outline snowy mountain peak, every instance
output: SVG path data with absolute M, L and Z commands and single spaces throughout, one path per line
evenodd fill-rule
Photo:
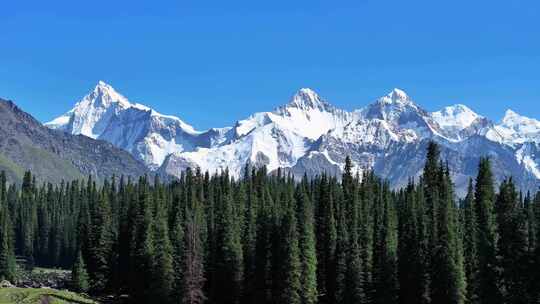
M 309 88 L 301 88 L 291 99 L 287 107 L 292 107 L 304 110 L 315 109 L 324 110 L 331 106 L 325 101 L 313 90 Z
M 363 119 L 378 119 L 390 121 L 395 121 L 399 120 L 403 121 L 404 120 L 399 118 L 404 115 L 410 118 L 413 116 L 420 117 L 425 115 L 425 111 L 415 104 L 413 101 L 403 90 L 395 88 L 391 92 L 384 96 L 379 98 L 373 103 L 358 111 Z
M 455 128 L 459 130 L 463 130 L 473 124 L 478 118 L 483 118 L 479 115 L 466 106 L 461 104 L 457 104 L 455 105 L 446 107 L 439 111 L 431 113 L 432 118 L 438 123 L 440 127 L 445 128 Z
M 76 103 L 74 108 L 69 112 L 86 112 L 90 110 L 90 108 L 101 108 L 106 109 L 114 105 L 118 105 L 122 108 L 128 108 L 132 106 L 128 99 L 119 93 L 110 85 L 100 80 L 95 87 L 90 93 L 83 97 L 83 99 Z
M 512 110 L 508 109 L 506 112 L 501 124 L 494 126 L 486 135 L 487 138 L 491 140 L 513 146 L 527 142 L 540 143 L 540 121 L 520 115 Z
M 536 133 L 540 131 L 540 121 L 520 115 L 512 110 L 508 109 L 506 112 L 504 117 L 502 121 L 501 127 L 517 130 L 522 134 L 532 133 L 532 132 Z
M 529 118 L 522 116 L 510 109 L 507 109 L 503 118 L 502 123 L 508 125 L 513 125 L 518 124 L 524 121 L 529 120 L 531 120 Z
M 397 88 L 394 88 L 391 92 L 379 99 L 380 102 L 383 103 L 391 104 L 398 103 L 404 104 L 408 103 L 412 103 L 412 101 L 405 91 L 402 90 Z

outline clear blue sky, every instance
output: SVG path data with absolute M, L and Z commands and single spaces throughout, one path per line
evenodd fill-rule
M 540 119 L 540 1 L 473 1 L 469 0 L 439 1 L 316 1 L 180 1 L 101 1 L 3 1 L 0 5 L 0 96 L 11 99 L 44 122 L 68 110 L 101 79 L 111 84 L 130 99 L 152 106 L 162 113 L 177 115 L 197 128 L 228 125 L 254 112 L 268 110 L 286 102 L 299 87 L 311 87 L 337 106 L 347 109 L 359 108 L 395 87 L 403 89 L 429 111 L 454 103 L 465 103 L 479 113 L 500 120 L 506 108 Z

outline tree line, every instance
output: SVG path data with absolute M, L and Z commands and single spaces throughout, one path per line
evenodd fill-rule
M 481 158 L 476 179 L 470 181 L 466 198 L 457 200 L 449 168 L 440 158 L 439 147 L 432 142 L 428 148 L 423 175 L 397 191 L 372 172 L 355 173 L 348 157 L 341 179 L 323 174 L 313 179 L 304 178 L 299 182 L 280 172 L 269 176 L 265 168 L 246 168 L 242 178 L 234 180 L 225 172 L 213 175 L 188 168 L 177 181 L 167 183 L 141 176 L 137 181 L 122 177 L 98 183 L 93 180 L 38 185 L 30 172 L 26 173 L 21 185 L 7 184 L 5 174 L 0 174 L 0 278 L 11 279 L 16 277 L 16 257 L 22 257 L 26 266 L 60 267 L 72 269 L 72 289 L 93 294 L 127 294 L 132 303 L 213 303 L 232 304 L 255 303 L 327 304 L 456 303 L 540 303 L 540 194 L 520 193 L 510 177 L 496 187 L 488 158 Z

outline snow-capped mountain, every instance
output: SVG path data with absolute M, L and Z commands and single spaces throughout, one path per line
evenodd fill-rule
M 486 135 L 489 139 L 508 145 L 513 146 L 529 142 L 540 143 L 540 121 L 522 116 L 511 110 L 507 110 L 501 124 L 494 126 Z
M 228 168 L 232 174 L 238 176 L 246 164 L 258 166 L 265 165 L 271 171 L 281 167 L 285 168 L 294 166 L 299 159 L 307 153 L 317 139 L 331 130 L 344 128 L 352 119 L 355 115 L 334 107 L 322 99 L 313 91 L 309 89 L 300 89 L 291 99 L 289 103 L 271 112 L 265 112 L 257 113 L 239 122 L 229 131 L 230 135 L 228 141 L 207 148 L 203 147 L 191 152 L 181 152 L 172 154 L 163 164 L 162 169 L 169 174 L 174 174 L 189 166 L 198 166 L 205 170 L 213 172 Z
M 212 142 L 217 141 L 223 136 L 224 130 L 210 130 L 206 132 L 199 132 L 178 118 L 173 116 L 163 115 L 148 107 L 137 103 L 132 103 L 103 81 L 99 81 L 94 90 L 77 103 L 73 109 L 45 125 L 53 129 L 58 129 L 73 134 L 81 134 L 96 139 L 102 139 L 130 152 L 137 158 L 141 160 L 148 166 L 154 169 L 158 168 L 169 154 L 176 152 L 192 151 L 198 147 L 210 146 Z
M 144 161 L 150 169 L 177 176 L 188 167 L 196 167 L 213 172 L 228 169 L 232 176 L 240 176 L 245 165 L 260 166 L 264 165 L 271 171 L 281 168 L 298 176 L 319 174 L 323 171 L 339 175 L 343 167 L 345 156 L 350 155 L 358 171 L 371 168 L 397 185 L 405 184 L 409 177 L 419 175 L 423 165 L 424 150 L 430 139 L 440 143 L 443 157 L 448 161 L 459 190 L 463 190 L 469 177 L 475 174 L 479 156 L 488 155 L 492 158 L 498 181 L 507 175 L 513 175 L 524 188 L 538 187 L 540 177 L 540 121 L 524 117 L 509 110 L 500 124 L 495 123 L 461 104 L 450 106 L 435 112 L 427 112 L 402 90 L 395 89 L 361 109 L 349 111 L 336 108 L 310 89 L 300 89 L 286 104 L 268 112 L 256 113 L 230 127 L 198 131 L 177 117 L 165 115 L 138 103 L 133 103 L 103 82 L 99 82 L 93 91 L 76 104 L 69 112 L 46 124 L 49 127 L 108 141 L 130 152 L 137 158 Z

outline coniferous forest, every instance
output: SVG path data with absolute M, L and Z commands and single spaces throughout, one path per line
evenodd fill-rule
M 5 173 L 0 178 L 0 277 L 10 280 L 16 276 L 16 260 L 25 260 L 25 267 L 58 267 L 72 270 L 72 289 L 94 295 L 128 295 L 131 303 L 310 304 L 352 303 L 371 304 L 412 303 L 455 304 L 540 303 L 540 193 L 521 193 L 510 177 L 499 185 L 495 184 L 488 157 L 479 162 L 477 179 L 471 180 L 466 198 L 457 199 L 451 179 L 451 170 L 440 157 L 438 145 L 429 144 L 423 175 L 401 189 L 395 189 L 371 172 L 356 174 L 349 159 L 340 179 L 322 174 L 317 178 L 298 181 L 282 173 L 269 175 L 264 168 L 256 169 L 246 168 L 241 180 L 234 180 L 225 173 L 213 175 L 188 169 L 177 182 L 163 183 L 157 178 L 141 177 L 136 180 L 120 177 L 100 182 L 91 179 L 53 184 L 37 184 L 31 172 L 27 172 L 21 185 L 7 184 Z

